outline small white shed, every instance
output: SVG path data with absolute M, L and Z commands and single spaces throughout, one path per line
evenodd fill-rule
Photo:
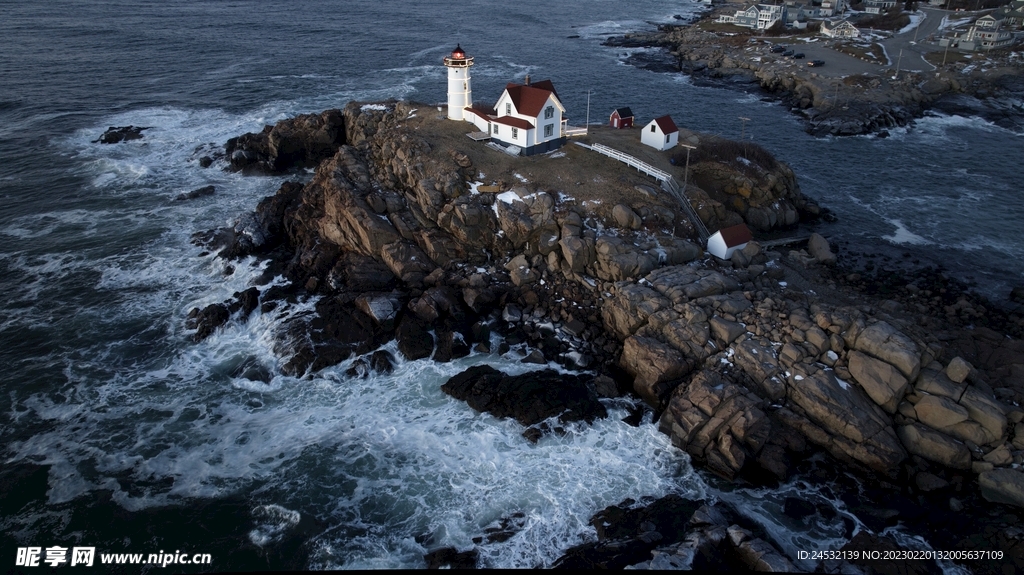
M 666 115 L 653 120 L 645 126 L 641 133 L 641 142 L 658 150 L 668 150 L 677 145 L 679 132 L 675 124 L 669 115 Z
M 744 224 L 740 224 L 730 227 L 721 229 L 709 237 L 707 245 L 707 251 L 718 258 L 725 259 L 730 259 L 733 253 L 744 248 L 748 242 L 752 240 L 752 234 L 748 227 Z

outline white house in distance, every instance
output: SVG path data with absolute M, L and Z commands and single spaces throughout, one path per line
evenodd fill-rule
M 831 38 L 856 38 L 860 36 L 859 30 L 846 19 L 837 21 L 825 20 L 821 23 L 820 31 L 824 35 Z
M 733 16 L 721 15 L 717 21 L 719 23 L 730 23 L 738 26 L 761 30 L 772 27 L 777 21 L 781 20 L 785 23 L 786 15 L 786 5 L 755 4 L 742 10 L 737 10 Z
M 528 76 L 523 84 L 509 83 L 493 109 L 477 107 L 466 107 L 463 111 L 465 120 L 474 124 L 483 133 L 489 135 L 491 140 L 507 147 L 517 146 L 523 156 L 547 152 L 561 147 L 565 142 L 564 130 L 566 122 L 565 109 L 559 99 L 552 83 L 548 80 L 531 83 Z
M 709 237 L 707 244 L 707 251 L 718 258 L 725 259 L 730 259 L 733 253 L 737 250 L 742 250 L 753 237 L 748 227 L 744 224 L 740 224 L 730 227 L 721 229 Z
M 644 127 L 641 133 L 641 143 L 662 151 L 677 146 L 679 131 L 669 114 L 653 120 Z

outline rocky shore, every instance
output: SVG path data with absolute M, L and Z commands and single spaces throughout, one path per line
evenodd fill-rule
M 800 40 L 716 32 L 682 24 L 659 26 L 656 31 L 637 33 L 606 39 L 605 46 L 633 48 L 644 47 L 662 48 L 662 52 L 638 52 L 629 57 L 626 62 L 654 71 L 687 74 L 698 83 L 733 86 L 756 85 L 803 117 L 811 134 L 841 136 L 868 134 L 887 135 L 888 130 L 906 125 L 929 110 L 979 116 L 1009 129 L 1019 130 L 1020 120 L 1024 113 L 1019 104 L 1020 95 L 1024 92 L 1024 75 L 1017 64 L 1004 56 L 990 55 L 990 64 L 983 72 L 962 62 L 937 66 L 934 71 L 920 72 L 902 71 L 895 75 L 891 69 L 879 67 L 871 73 L 851 73 L 836 77 L 771 51 L 773 45 Z M 704 21 L 709 22 L 713 16 L 705 15 Z
M 228 259 L 254 255 L 271 261 L 258 283 L 229 301 L 193 311 L 189 319 L 197 340 L 259 308 L 266 314 L 290 300 L 318 295 L 314 313 L 289 319 L 276 347 L 287 374 L 302 376 L 357 356 L 349 375 L 389 370 L 393 359 L 378 347 L 395 338 L 404 358 L 449 361 L 473 353 L 519 354 L 525 363 L 558 364 L 578 374 L 565 377 L 548 368 L 512 378 L 491 368 L 473 367 L 444 384 L 445 392 L 497 417 L 513 417 L 523 425 L 525 440 L 535 440 L 566 422 L 607 417 L 601 399 L 630 393 L 644 400 L 631 422 L 650 414 L 675 446 L 689 454 L 695 466 L 735 485 L 775 485 L 796 477 L 836 493 L 869 529 L 849 533 L 848 549 L 898 549 L 885 529 L 898 523 L 942 550 L 1002 551 L 1001 561 L 960 561 L 975 572 L 1002 572 L 1005 566 L 1024 568 L 1024 533 L 1016 525 L 1024 500 L 1024 353 L 1020 310 L 1001 310 L 931 276 L 900 279 L 844 268 L 844 257 L 817 234 L 804 246 L 772 250 L 752 242 L 727 261 L 708 256 L 687 235 L 669 197 L 617 184 L 595 193 L 539 176 L 534 184 L 499 180 L 483 193 L 480 178 L 500 162 L 523 162 L 519 170 L 542 174 L 551 158 L 513 159 L 464 139 L 441 138 L 442 121 L 422 118 L 411 103 L 389 102 L 303 116 L 229 141 L 224 161 L 229 169 L 267 174 L 316 165 L 309 182 L 288 182 L 233 227 L 197 234 L 196 241 Z M 625 501 L 595 515 L 596 542 L 568 550 L 557 566 L 794 570 L 799 568 L 749 519 L 723 502 Z M 715 224 L 758 221 L 750 208 L 785 199 L 793 214 L 765 213 L 764 228 L 781 227 L 816 215 L 792 183 L 744 189 L 742 175 L 708 169 L 697 181 L 707 199 L 693 202 Z M 826 572 L 888 570 L 935 571 L 935 562 L 831 562 L 815 567 Z M 441 549 L 426 557 L 431 566 L 473 566 L 474 550 Z M 798 522 L 838 513 L 794 498 L 784 511 Z M 715 196 L 747 198 L 742 212 L 710 209 Z M 517 519 L 512 516 L 484 538 L 516 531 Z M 290 283 L 267 287 L 280 274 Z

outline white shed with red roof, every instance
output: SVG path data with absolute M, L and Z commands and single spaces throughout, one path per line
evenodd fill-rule
M 667 150 L 677 146 L 679 131 L 669 114 L 655 119 L 645 126 L 641 133 L 641 142 L 658 150 Z
M 730 259 L 733 253 L 737 250 L 743 249 L 752 238 L 752 234 L 748 227 L 744 223 L 721 229 L 709 237 L 707 244 L 707 251 L 713 255 L 722 259 Z

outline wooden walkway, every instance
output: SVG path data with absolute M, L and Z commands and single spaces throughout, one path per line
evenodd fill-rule
M 600 144 L 587 145 L 580 142 L 573 142 L 577 145 L 625 163 L 641 172 L 653 177 L 659 181 L 663 190 L 669 193 L 683 208 L 700 238 L 702 244 L 706 247 L 710 233 L 690 202 L 684 187 L 680 187 L 671 174 L 629 155 L 610 147 Z

